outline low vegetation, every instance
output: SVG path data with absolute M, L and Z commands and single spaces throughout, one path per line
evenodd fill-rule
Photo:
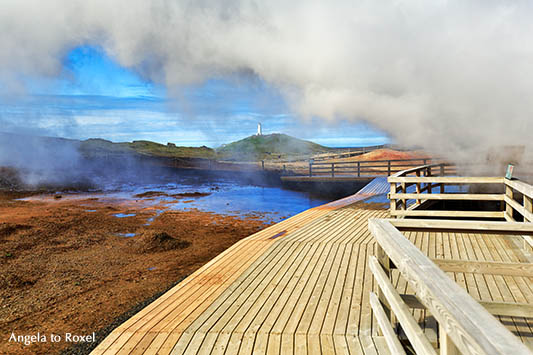
M 117 143 L 101 139 L 88 139 L 79 143 L 80 152 L 85 156 L 90 157 L 100 156 L 108 154 L 115 154 L 136 153 L 144 155 L 159 157 L 194 158 L 199 158 L 214 159 L 216 154 L 214 150 L 205 146 L 199 147 L 189 147 L 177 146 L 171 143 L 165 145 L 159 143 L 143 140 L 135 141 L 131 142 Z
M 333 151 L 334 149 L 330 148 L 308 141 L 299 139 L 283 134 L 269 134 L 271 135 L 251 136 L 246 138 L 223 146 L 217 149 L 217 154 L 221 159 L 240 160 L 248 160 L 283 159 L 295 156 L 302 156 Z

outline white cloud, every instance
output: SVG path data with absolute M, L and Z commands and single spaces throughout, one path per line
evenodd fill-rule
M 499 144 L 531 144 L 533 108 L 530 101 L 533 91 L 533 42 L 530 35 L 533 31 L 533 3 L 528 1 L 455 0 L 431 2 L 409 1 L 326 1 L 280 0 L 264 1 L 228 0 L 224 1 L 116 0 L 68 1 L 4 0 L 0 6 L 0 76 L 10 92 L 20 90 L 19 75 L 57 74 L 61 67 L 61 57 L 72 47 L 87 43 L 100 45 L 123 66 L 133 68 L 147 78 L 171 88 L 229 74 L 257 75 L 280 90 L 298 116 L 318 116 L 332 121 L 340 117 L 356 120 L 365 120 L 388 132 L 400 142 L 416 143 L 445 152 L 456 152 Z

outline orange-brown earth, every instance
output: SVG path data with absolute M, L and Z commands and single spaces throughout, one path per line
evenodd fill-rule
M 265 227 L 264 223 L 257 219 L 241 219 L 197 211 L 167 211 L 157 216 L 155 208 L 134 202 L 123 202 L 89 198 L 72 200 L 67 198 L 24 201 L 14 200 L 22 194 L 0 192 L 0 354 L 34 353 L 51 354 L 73 349 L 72 344 L 64 341 L 64 334 L 90 335 L 96 331 L 96 342 L 101 341 L 106 332 L 130 316 L 156 296 L 169 288 L 237 241 Z M 12 333 L 16 336 L 40 334 L 47 337 L 46 342 L 37 342 L 27 346 L 9 339 Z M 62 341 L 55 343 L 50 341 L 51 333 L 62 336 Z M 130 217 L 116 218 L 116 213 L 136 214 Z M 74 352 L 88 352 L 88 347 L 76 347 Z M 126 238 L 119 234 L 136 233 L 136 237 Z M 156 217 L 150 225 L 145 225 L 149 217 Z
M 346 160 L 361 161 L 391 160 L 416 159 L 427 159 L 431 158 L 427 153 L 420 151 L 400 151 L 389 149 L 378 149 L 371 152 L 366 153 L 355 157 L 345 158 Z M 344 160 L 343 158 L 339 160 Z

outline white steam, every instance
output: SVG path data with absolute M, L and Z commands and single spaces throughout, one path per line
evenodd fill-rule
M 400 143 L 418 144 L 435 151 L 452 152 L 486 149 L 495 144 L 517 144 L 532 145 L 533 113 L 533 2 L 492 0 L 382 1 L 366 0 L 312 1 L 180 0 L 83 0 L 3 0 L 0 4 L 0 79 L 4 94 L 23 89 L 21 77 L 29 75 L 55 75 L 61 70 L 61 59 L 71 48 L 82 44 L 99 45 L 122 65 L 135 69 L 145 77 L 173 88 L 215 77 L 251 72 L 280 89 L 294 111 L 302 117 L 317 116 L 332 120 L 343 118 L 366 121 L 387 132 Z

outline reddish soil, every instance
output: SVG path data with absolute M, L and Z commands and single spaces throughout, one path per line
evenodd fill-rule
M 413 159 L 418 159 L 431 158 L 426 154 L 421 152 L 413 151 L 399 151 L 388 149 L 380 149 L 352 158 L 352 160 L 359 161 L 365 161 L 388 160 Z
M 81 335 L 97 334 L 97 342 L 103 339 L 102 329 L 117 323 L 117 317 L 175 284 L 237 241 L 265 227 L 262 221 L 254 219 L 241 219 L 196 211 L 168 211 L 156 216 L 154 208 L 146 208 L 141 205 L 91 199 L 57 199 L 26 201 L 13 200 L 21 194 L 0 192 L 0 354 L 57 354 L 73 345 L 64 341 L 52 343 L 49 338 L 51 333 L 64 336 L 66 332 Z M 39 334 L 47 336 L 47 341 L 26 346 L 20 343 L 8 341 L 13 331 L 16 336 Z M 130 217 L 116 218 L 115 213 L 136 214 Z M 126 238 L 119 234 L 135 233 L 136 237 Z M 151 216 L 156 218 L 150 225 L 144 225 Z

